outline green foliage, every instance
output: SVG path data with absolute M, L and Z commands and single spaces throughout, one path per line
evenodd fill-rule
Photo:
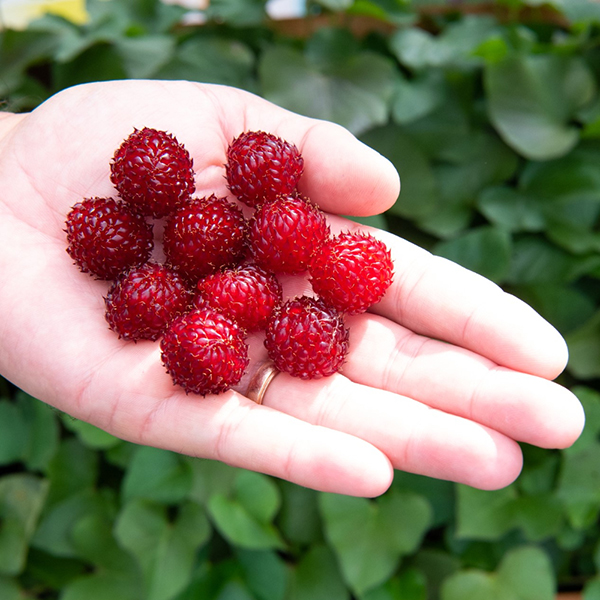
M 579 396 L 586 410 L 587 426 L 580 440 L 565 452 L 523 446 L 526 466 L 516 483 L 503 490 L 490 492 L 398 472 L 391 490 L 374 501 L 321 494 L 273 478 L 126 442 L 51 409 L 3 381 L 0 390 L 0 544 L 0 597 L 72 600 L 227 600 L 551 600 L 557 587 L 583 587 L 585 600 L 600 599 L 600 231 L 600 4 L 589 0 L 498 0 L 487 15 L 469 13 L 474 1 L 453 5 L 441 0 L 321 0 L 309 3 L 305 37 L 288 35 L 267 17 L 265 0 L 212 0 L 203 26 L 182 25 L 184 9 L 152 0 L 88 0 L 89 22 L 79 26 L 52 15 L 36 20 L 24 31 L 0 30 L 0 95 L 7 110 L 28 111 L 67 85 L 116 78 L 184 79 L 232 85 L 255 92 L 289 109 L 342 124 L 394 162 L 402 177 L 402 195 L 387 214 L 369 220 L 483 274 L 528 302 L 567 336 L 571 357 L 563 382 Z M 369 19 L 370 33 L 354 34 L 355 19 Z

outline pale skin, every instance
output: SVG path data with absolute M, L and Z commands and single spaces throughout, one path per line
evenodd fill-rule
M 509 485 L 521 472 L 522 456 L 518 441 L 546 448 L 568 448 L 581 433 L 585 416 L 573 393 L 553 382 L 566 366 L 567 348 L 560 334 L 529 307 L 484 278 L 437 257 L 389 233 L 369 230 L 389 244 L 395 263 L 395 278 L 385 298 L 367 314 L 349 317 L 351 351 L 341 374 L 307 382 L 279 373 L 269 387 L 261 407 L 244 396 L 249 376 L 266 357 L 258 334 L 249 339 L 252 360 L 248 376 L 236 388 L 218 396 L 198 397 L 173 385 L 161 362 L 158 342 L 124 342 L 105 323 L 103 298 L 110 284 L 80 272 L 65 251 L 64 220 L 71 206 L 85 197 L 116 195 L 109 179 L 109 163 L 116 148 L 134 129 L 146 126 L 170 131 L 187 147 L 195 163 L 197 195 L 228 195 L 223 169 L 227 144 L 243 130 L 266 130 L 297 144 L 306 162 L 300 190 L 327 211 L 333 232 L 359 227 L 336 214 L 369 215 L 387 210 L 398 197 L 400 182 L 394 166 L 339 126 L 298 116 L 238 89 L 182 82 L 127 81 L 84 85 L 58 94 L 28 115 L 0 114 L 0 372 L 23 390 L 76 418 L 85 420 L 123 439 L 259 471 L 319 490 L 361 496 L 378 496 L 390 486 L 395 469 L 456 481 L 487 490 Z M 300 293 L 310 288 L 304 279 L 286 279 L 287 293 Z

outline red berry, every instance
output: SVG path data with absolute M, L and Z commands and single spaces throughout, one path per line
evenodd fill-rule
M 163 238 L 163 245 L 168 264 L 174 268 L 185 278 L 195 282 L 202 277 L 215 272 L 221 267 L 239 264 L 243 258 L 246 250 L 247 223 L 240 209 L 225 199 L 212 196 L 194 200 L 176 211 L 166 222 Z
M 226 175 L 229 189 L 240 201 L 252 207 L 256 207 L 281 195 L 288 195 L 294 193 L 303 170 L 303 159 L 296 146 L 285 141 L 271 134 L 260 131 L 249 131 L 242 134 L 233 141 L 229 147 L 227 153 Z
M 221 313 L 209 308 L 204 308 L 193 311 L 176 318 L 169 326 L 160 343 L 163 362 L 174 383 L 184 388 L 187 393 L 191 392 L 199 395 L 216 394 L 225 391 L 239 382 L 249 364 L 248 349 L 241 329 L 236 323 Z
M 329 227 L 324 213 L 315 205 L 302 197 L 288 196 L 260 206 L 251 219 L 249 237 L 251 251 L 256 263 L 267 270 L 278 273 L 296 274 L 307 270 L 313 254 L 322 246 L 329 235 Z
M 391 284 L 393 276 L 393 264 L 390 252 L 384 243 L 367 233 L 355 232 L 357 233 L 344 232 L 329 240 L 313 258 L 310 266 L 311 282 L 314 292 L 328 304 L 341 312 L 356 314 L 364 312 L 371 306 L 380 301 Z
M 222 271 L 200 280 L 198 284 L 197 306 L 209 306 L 221 312 L 235 321 L 248 332 L 261 330 L 266 328 L 267 322 L 274 308 L 282 302 L 282 288 L 277 278 L 272 274 L 265 271 L 256 265 L 247 265 L 242 267 Z
M 133 266 L 137 266 L 147 261 L 153 248 L 153 237 L 152 226 L 141 216 L 133 212 L 127 205 L 112 198 L 89 198 L 75 204 L 67 215 L 66 223 L 67 243 L 67 252 L 83 272 L 92 274 L 101 279 L 113 279 L 123 271 Z
M 111 329 L 124 339 L 137 341 L 141 339 L 156 340 L 164 331 L 171 320 L 187 310 L 191 302 L 191 293 L 177 273 L 160 264 L 149 262 L 140 267 L 134 268 L 121 275 L 118 280 L 114 282 L 105 299 L 106 311 L 106 319 Z
M 189 199 L 195 189 L 193 163 L 187 150 L 170 133 L 150 128 L 143 128 L 132 133 L 115 152 L 111 166 L 111 180 L 117 189 L 122 199 L 128 203 L 140 214 L 156 217 L 162 217 L 170 213 Z
M 271 359 L 279 370 L 303 379 L 314 379 L 331 375 L 340 369 L 348 352 L 349 338 L 349 330 L 345 327 L 342 317 L 334 310 L 327 306 L 319 299 L 304 296 L 287 301 L 273 313 L 266 332 L 265 346 Z

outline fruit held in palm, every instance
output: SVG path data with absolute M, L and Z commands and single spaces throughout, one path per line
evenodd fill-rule
M 198 293 L 195 301 L 197 306 L 208 306 L 221 312 L 235 321 L 248 332 L 257 331 L 265 328 L 272 311 L 282 302 L 282 290 L 281 285 L 275 275 L 265 271 L 256 265 L 249 265 L 221 271 L 200 280 L 197 287 Z
M 204 308 L 190 312 L 175 319 L 169 326 L 160 343 L 162 360 L 174 383 L 180 386 L 187 392 L 201 395 L 216 394 L 223 392 L 239 382 L 248 365 L 248 348 L 245 341 L 243 331 L 236 323 L 221 313 L 210 308 Z
M 349 332 L 339 314 L 320 300 L 305 296 L 286 301 L 279 309 L 275 310 L 267 328 L 265 343 L 269 356 L 279 370 L 302 379 L 314 379 L 328 376 L 340 370 L 348 352 L 349 342 Z
M 304 198 L 297 196 L 285 196 L 263 205 L 257 209 L 250 222 L 249 240 L 252 257 L 256 263 L 267 270 L 277 273 L 298 274 L 306 270 L 314 253 L 318 252 L 328 237 L 330 232 L 325 215 L 316 205 Z
M 121 145 L 115 153 L 111 165 L 111 179 L 121 198 L 141 214 L 156 217 L 162 217 L 171 213 L 190 198 L 195 189 L 193 162 L 184 146 L 177 141 L 175 137 L 164 131 L 145 127 L 140 130 L 136 129 Z
M 252 207 L 257 207 L 282 195 L 289 195 L 295 192 L 305 164 L 296 146 L 287 142 L 272 134 L 261 131 L 247 131 L 238 136 L 230 145 L 227 152 L 226 177 L 230 191 L 242 202 Z
M 393 277 L 393 264 L 390 252 L 384 243 L 367 233 L 357 232 L 342 232 L 325 243 L 319 252 L 314 255 L 310 268 L 311 282 L 314 292 L 329 305 L 341 312 L 356 314 L 364 312 L 371 306 L 380 301 L 391 284 Z
M 105 299 L 106 319 L 111 329 L 124 339 L 137 341 L 142 339 L 155 340 L 159 338 L 173 319 L 187 311 L 191 302 L 191 293 L 177 273 L 160 264 L 150 262 L 124 273 L 115 281 L 109 290 Z
M 141 216 L 135 213 L 124 203 L 111 198 L 89 198 L 75 204 L 68 214 L 66 219 L 67 251 L 82 272 L 91 274 L 101 279 L 113 279 L 126 269 L 139 265 L 147 261 L 150 256 L 154 243 L 152 226 Z
M 239 264 L 243 258 L 246 251 L 247 233 L 247 223 L 240 209 L 226 199 L 212 195 L 204 198 L 195 199 L 181 208 L 167 219 L 163 236 L 163 246 L 168 264 L 188 280 L 195 283 L 202 277 L 216 272 L 219 268 Z

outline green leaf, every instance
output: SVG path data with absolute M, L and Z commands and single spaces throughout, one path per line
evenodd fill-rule
M 338 558 L 342 572 L 347 583 L 358 594 L 362 594 L 384 582 L 395 570 L 402 556 L 414 552 L 418 547 L 432 520 L 432 512 L 428 502 L 416 494 L 390 492 L 376 501 L 330 494 L 322 494 L 320 503 L 326 535 Z
M 27 424 L 17 406 L 13 403 L 7 400 L 0 400 L 0 465 L 7 465 L 18 461 L 26 452 L 28 437 Z
M 323 50 L 318 62 L 313 55 L 309 58 L 292 48 L 271 46 L 264 51 L 259 62 L 259 76 L 262 95 L 267 99 L 287 109 L 307 116 L 336 122 L 358 135 L 370 128 L 384 123 L 388 120 L 389 107 L 396 79 L 399 77 L 392 62 L 379 54 L 366 51 L 349 55 L 343 64 L 339 64 L 330 72 L 328 68 L 332 53 L 337 54 L 334 41 L 333 46 L 327 53 Z
M 460 539 L 483 540 L 498 540 L 513 528 L 514 524 L 512 505 L 517 496 L 515 486 L 510 486 L 496 491 L 483 491 L 464 485 L 457 485 L 456 489 L 457 493 L 456 537 Z
M 30 474 L 5 475 L 0 480 L 0 573 L 8 575 L 17 575 L 24 569 L 30 541 L 33 535 L 48 492 L 48 482 Z
M 32 540 L 32 546 L 59 557 L 77 557 L 78 553 L 71 536 L 71 532 L 78 521 L 88 515 L 103 513 L 106 509 L 106 500 L 92 489 L 87 489 L 67 497 L 46 510 Z
M 75 419 L 68 415 L 64 415 L 62 420 L 66 427 L 71 431 L 75 433 L 83 445 L 91 449 L 102 450 L 111 448 L 121 443 L 120 439 L 115 437 L 99 428 L 92 425 L 86 422 Z
M 210 516 L 219 532 L 233 544 L 242 548 L 253 550 L 264 550 L 274 548 L 283 548 L 284 544 L 272 522 L 280 506 L 281 501 L 278 489 L 274 482 L 265 475 L 240 469 L 236 472 L 232 487 L 226 491 L 216 491 L 208 498 L 207 509 Z
M 338 568 L 334 554 L 327 546 L 318 544 L 311 547 L 297 564 L 292 573 L 290 587 L 290 600 L 349 600 L 350 594 L 345 585 Z
M 319 513 L 318 502 L 319 494 L 313 490 L 283 480 L 278 483 L 282 499 L 281 508 L 277 518 L 277 526 L 286 540 L 296 545 L 310 545 L 322 540 L 322 527 Z
M 508 186 L 495 186 L 484 189 L 477 199 L 477 206 L 484 216 L 494 224 L 510 232 L 532 232 L 543 231 L 545 224 L 545 218 L 539 202 L 530 196 Z
M 255 59 L 251 49 L 240 41 L 214 37 L 206 37 L 194 36 L 180 44 L 172 58 L 156 71 L 155 77 L 159 79 L 176 80 L 186 80 L 235 86 L 253 91 L 256 86 L 254 71 Z
M 568 370 L 576 377 L 583 380 L 594 378 L 600 376 L 600 312 L 596 312 L 588 321 L 579 328 L 567 335 L 566 338 L 569 349 L 569 357 Z
M 441 600 L 554 600 L 555 594 L 555 586 L 553 568 L 549 559 L 543 551 L 534 547 L 524 547 L 513 550 L 506 554 L 496 574 L 490 574 L 480 571 L 472 570 L 462 571 L 453 575 L 445 581 L 442 589 Z
M 188 464 L 181 455 L 168 451 L 151 447 L 139 446 L 135 452 L 123 480 L 122 489 L 123 498 L 126 502 L 135 498 L 141 498 L 169 504 L 178 502 L 185 498 L 191 489 L 192 481 L 191 471 Z
M 361 136 L 361 141 L 378 151 L 392 162 L 400 174 L 402 189 L 398 200 L 390 210 L 391 213 L 409 218 L 419 218 L 430 214 L 436 205 L 437 201 L 436 196 L 437 192 L 435 176 L 428 159 L 412 139 L 404 133 L 399 127 L 391 125 L 390 126 L 374 129 Z
M 435 246 L 434 252 L 438 255 L 457 263 L 494 281 L 501 282 L 507 275 L 510 267 L 511 251 L 511 239 L 508 233 L 494 227 L 483 226 L 472 229 L 453 240 L 442 242 Z
M 390 43 L 391 50 L 404 65 L 417 70 L 422 70 L 433 67 L 453 67 L 464 68 L 475 67 L 481 64 L 481 59 L 475 55 L 475 50 L 498 30 L 496 20 L 487 17 L 475 16 L 466 16 L 445 27 L 443 31 L 438 37 L 421 29 L 415 28 L 401 29 L 392 36 Z
M 205 12 L 207 18 L 212 19 L 218 22 L 223 22 L 237 27 L 257 25 L 263 22 L 266 17 L 265 6 L 267 0 L 212 0 Z
M 395 122 L 399 124 L 406 124 L 424 117 L 442 104 L 445 99 L 446 93 L 444 82 L 439 72 L 428 72 L 411 80 L 399 80 L 395 88 L 392 106 L 392 115 Z
M 547 160 L 565 155 L 575 146 L 579 138 L 578 129 L 569 123 L 576 110 L 590 100 L 595 92 L 594 79 L 584 62 L 578 58 L 569 58 L 552 55 L 510 55 L 505 60 L 487 64 L 485 70 L 485 82 L 490 118 L 504 140 L 519 153 L 532 160 Z
M 210 528 L 203 509 L 195 503 L 180 504 L 178 514 L 173 523 L 169 521 L 165 507 L 157 503 L 142 499 L 134 499 L 125 506 L 119 515 L 115 527 L 115 535 L 121 546 L 127 549 L 137 560 L 144 575 L 145 583 L 143 596 L 145 600 L 166 600 L 172 598 L 186 587 L 191 581 L 196 555 L 200 547 L 208 541 L 210 534 Z
M 119 573 L 105 572 L 101 572 L 88 576 L 78 578 L 65 586 L 61 593 L 60 600 L 80 600 L 84 598 L 87 600 L 146 600 L 140 590 L 136 580 L 128 576 Z
M 428 596 L 427 591 L 427 584 L 424 575 L 419 571 L 413 568 L 404 570 L 397 576 L 389 580 L 382 586 L 368 592 L 360 598 L 362 600 L 426 600 Z
M 206 459 L 187 457 L 183 457 L 187 463 L 192 475 L 192 479 L 191 488 L 189 492 L 189 498 L 201 504 L 206 504 L 211 496 L 218 493 L 229 495 L 233 489 L 238 475 L 242 470 L 220 462 Z
M 4 600 L 23 600 L 25 597 L 16 581 L 10 578 L 0 576 L 0 597 Z
M 280 557 L 274 551 L 253 551 L 237 549 L 237 555 L 244 577 L 249 589 L 258 600 L 283 600 L 288 586 L 288 571 L 286 565 Z
M 168 62 L 174 54 L 176 45 L 174 36 L 164 35 L 148 35 L 139 37 L 121 37 L 116 40 L 115 47 L 122 58 L 125 69 L 129 78 L 150 78 L 156 75 L 160 68 Z
M 48 500 L 49 506 L 59 502 L 80 491 L 92 489 L 95 485 L 98 473 L 98 466 L 99 454 L 85 447 L 76 438 L 68 438 L 63 440 L 57 452 L 48 466 L 47 473 L 50 480 L 50 488 Z

